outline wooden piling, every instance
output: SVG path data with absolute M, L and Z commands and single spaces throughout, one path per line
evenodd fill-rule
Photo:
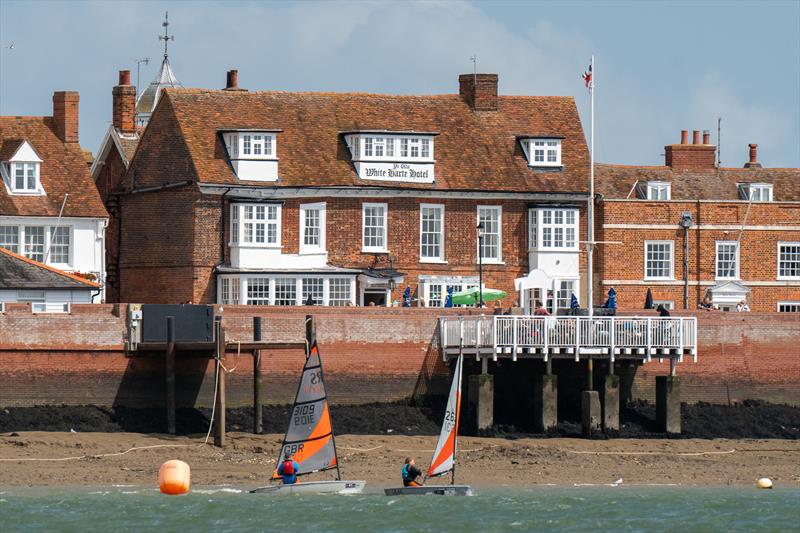
M 263 386 L 261 368 L 261 351 L 257 349 L 253 351 L 253 383 L 254 417 L 254 434 L 261 434 L 263 430 L 262 396 Z M 262 340 L 261 331 L 262 322 L 260 317 L 253 317 L 253 326 L 254 330 L 253 337 L 254 342 L 259 342 Z
M 220 366 L 217 384 L 215 412 L 216 411 L 215 422 L 216 420 L 215 433 L 215 445 L 219 447 L 224 447 L 226 438 L 226 407 L 225 372 L 224 367 L 226 347 L 225 330 L 221 324 L 221 320 L 217 319 L 217 355 Z
M 313 319 L 313 315 L 306 315 L 305 319 L 306 333 L 306 356 L 309 357 L 311 347 L 316 340 L 316 328 Z
M 166 360 L 165 366 L 166 374 L 166 410 L 167 432 L 173 436 L 176 432 L 176 402 L 175 379 L 175 336 L 174 317 L 168 316 L 166 319 L 166 331 L 167 335 Z

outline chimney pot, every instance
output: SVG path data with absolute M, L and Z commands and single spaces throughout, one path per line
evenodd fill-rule
M 58 91 L 53 93 L 53 119 L 55 127 L 55 133 L 63 143 L 78 143 L 79 109 L 79 93 L 74 91 Z
M 238 89 L 238 70 L 235 69 L 227 71 L 226 89 Z
M 706 145 L 712 144 L 710 142 L 710 133 L 708 130 L 704 130 L 703 133 L 703 144 Z
M 757 160 L 757 144 L 749 144 L 749 161 L 743 166 L 746 168 L 762 168 L 762 166 Z
M 498 108 L 498 74 L 463 74 L 459 76 L 459 95 L 474 111 L 496 111 Z
M 693 144 L 695 145 L 699 145 L 700 143 L 700 134 L 699 130 L 693 130 Z
M 136 89 L 131 83 L 130 74 L 130 70 L 121 70 L 119 73 L 119 84 L 112 89 L 112 123 L 114 127 L 122 133 L 130 134 L 135 133 L 136 95 Z
M 118 85 L 122 86 L 125 85 L 131 85 L 131 75 L 130 70 L 122 70 L 120 71 L 119 72 L 119 81 Z
M 681 130 L 681 144 L 688 144 L 688 131 L 686 130 Z

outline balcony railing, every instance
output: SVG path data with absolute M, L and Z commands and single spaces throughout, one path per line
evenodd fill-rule
M 519 355 L 544 357 L 545 362 L 550 355 L 573 354 L 577 361 L 580 354 L 605 354 L 613 361 L 618 356 L 647 359 L 653 357 L 677 357 L 681 359 L 685 353 L 697 357 L 697 323 L 695 317 L 567 317 L 503 315 L 499 316 L 480 316 L 444 317 L 440 318 L 442 348 L 445 356 L 457 351 L 486 356 L 510 355 L 514 360 Z

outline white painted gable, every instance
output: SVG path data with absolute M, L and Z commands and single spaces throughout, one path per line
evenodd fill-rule
M 9 161 L 10 162 L 36 162 L 40 163 L 43 161 L 35 151 L 30 143 L 25 139 Z

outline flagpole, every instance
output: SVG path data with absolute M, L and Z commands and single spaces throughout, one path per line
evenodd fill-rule
M 588 315 L 593 317 L 593 260 L 594 236 L 594 126 L 594 85 L 595 79 L 594 56 L 592 54 L 590 65 L 591 77 L 589 81 L 590 99 L 590 165 L 589 196 L 587 210 L 587 277 L 587 295 Z

